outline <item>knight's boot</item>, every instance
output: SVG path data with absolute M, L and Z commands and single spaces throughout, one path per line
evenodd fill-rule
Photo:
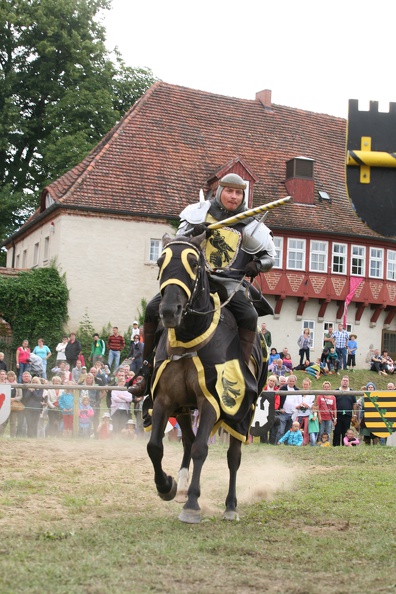
M 245 328 L 239 328 L 239 337 L 242 349 L 243 356 L 246 363 L 248 365 L 252 354 L 253 348 L 256 338 L 256 331 L 251 331 Z
M 144 322 L 143 327 L 144 342 L 143 361 L 143 365 L 136 375 L 142 377 L 136 384 L 128 388 L 128 390 L 134 397 L 141 397 L 147 394 L 147 392 L 151 375 L 152 366 L 151 362 L 153 358 L 153 352 L 155 344 L 155 337 L 158 324 L 150 322 Z

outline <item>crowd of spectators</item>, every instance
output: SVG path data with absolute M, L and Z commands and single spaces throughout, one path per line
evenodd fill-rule
M 47 362 L 52 354 L 50 349 L 41 338 L 37 341 L 37 347 L 30 351 L 28 339 L 16 350 L 15 371 L 8 371 L 4 359 L 4 354 L 0 352 L 0 384 L 14 384 L 11 389 L 11 412 L 7 421 L 0 426 L 0 435 L 4 435 L 9 424 L 9 437 L 71 437 L 75 429 L 74 422 L 78 416 L 78 434 L 82 437 L 98 438 L 102 439 L 114 436 L 121 436 L 130 439 L 143 433 L 141 414 L 142 398 L 134 398 L 126 389 L 138 379 L 132 366 L 138 371 L 136 363 L 140 360 L 136 354 L 142 350 L 137 344 L 140 340 L 140 333 L 133 332 L 129 355 L 133 354 L 120 364 L 120 355 L 125 345 L 124 339 L 119 336 L 116 326 L 107 343 L 95 333 L 93 337 L 89 359 L 91 366 L 87 368 L 81 346 L 74 333 L 63 337 L 56 347 L 56 362 L 49 372 Z M 111 355 L 110 360 L 106 359 L 106 352 Z M 112 361 L 113 369 L 109 366 Z

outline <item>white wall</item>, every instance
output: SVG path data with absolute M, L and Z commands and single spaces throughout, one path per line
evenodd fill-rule
M 315 343 L 310 355 L 312 360 L 320 357 L 322 350 L 323 322 L 318 322 L 317 316 L 319 305 L 317 300 L 308 300 L 301 320 L 296 320 L 297 302 L 296 298 L 286 298 L 278 320 L 273 316 L 267 316 L 259 318 L 259 324 L 265 322 L 272 337 L 272 346 L 276 347 L 280 353 L 285 346 L 289 349 L 292 357 L 293 365 L 297 365 L 299 360 L 297 340 L 302 332 L 303 320 L 315 321 Z M 351 331 L 357 335 L 358 349 L 356 359 L 358 368 L 369 368 L 366 359 L 371 344 L 376 348 L 381 348 L 381 340 L 384 321 L 387 314 L 382 312 L 375 327 L 370 328 L 370 319 L 373 313 L 370 308 L 366 308 L 359 324 L 355 324 L 355 305 L 352 301 L 348 309 L 347 323 L 352 325 Z M 337 303 L 329 303 L 324 319 L 325 322 L 333 322 L 333 329 L 337 331 L 337 322 L 336 317 Z M 275 308 L 275 300 L 270 296 L 268 300 Z M 396 330 L 395 321 L 388 330 Z

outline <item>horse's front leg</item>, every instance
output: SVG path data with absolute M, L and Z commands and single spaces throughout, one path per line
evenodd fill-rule
M 191 413 L 185 413 L 177 416 L 177 420 L 180 426 L 182 434 L 183 452 L 183 456 L 180 469 L 178 473 L 177 490 L 176 501 L 182 503 L 186 502 L 188 489 L 189 473 L 189 469 L 191 458 L 191 450 L 195 437 L 192 427 L 192 422 Z
M 227 453 L 227 459 L 229 471 L 229 488 L 225 503 L 226 507 L 223 517 L 226 520 L 240 520 L 237 511 L 236 482 L 237 472 L 239 468 L 241 460 L 241 441 L 230 435 L 230 444 Z
M 204 401 L 200 413 L 200 421 L 197 433 L 191 449 L 191 455 L 193 462 L 193 472 L 190 486 L 187 493 L 187 500 L 179 516 L 180 520 L 187 523 L 199 523 L 201 519 L 201 514 L 198 502 L 200 495 L 200 480 L 202 468 L 208 453 L 208 440 L 212 429 L 216 421 L 216 415 L 215 411 L 208 401 Z
M 162 467 L 163 451 L 163 438 L 166 425 L 168 418 L 167 412 L 159 397 L 157 397 L 153 404 L 152 425 L 151 435 L 147 447 L 147 451 L 154 468 L 154 478 L 158 494 L 162 499 L 168 501 L 174 499 L 177 489 L 177 485 L 172 476 L 168 475 L 164 472 Z

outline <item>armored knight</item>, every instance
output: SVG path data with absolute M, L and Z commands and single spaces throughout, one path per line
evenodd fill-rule
M 239 335 L 245 361 L 249 362 L 256 334 L 258 314 L 252 304 L 246 299 L 244 289 L 239 282 L 246 276 L 252 278 L 274 266 L 276 252 L 272 234 L 266 225 L 255 218 L 250 217 L 213 231 L 207 231 L 207 237 L 203 248 L 207 265 L 211 273 L 211 277 L 215 284 L 223 285 L 227 292 L 227 296 L 232 298 L 226 306 L 232 311 L 239 329 Z M 188 206 L 180 215 L 181 222 L 177 232 L 177 236 L 190 235 L 196 236 L 206 231 L 209 224 L 221 221 L 247 210 L 244 199 L 246 184 L 239 175 L 231 173 L 222 178 L 213 199 Z M 156 295 L 147 305 L 144 326 L 144 359 L 148 360 L 154 348 L 155 334 L 159 319 L 160 295 Z M 143 380 L 128 390 L 138 397 L 145 394 L 149 366 L 145 365 L 139 375 L 143 375 Z

